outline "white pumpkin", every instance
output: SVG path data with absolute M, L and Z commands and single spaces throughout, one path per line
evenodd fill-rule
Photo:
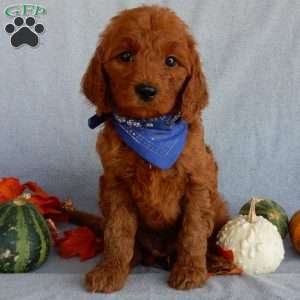
M 221 247 L 222 251 L 231 250 L 233 254 L 233 261 L 238 266 L 246 273 L 250 275 L 268 273 L 273 272 L 277 269 L 284 257 L 284 248 L 282 239 L 276 226 L 262 216 L 256 216 L 255 211 L 255 204 L 258 200 L 252 197 L 250 209 L 248 216 L 240 215 L 229 221 L 219 232 L 217 238 L 217 245 Z

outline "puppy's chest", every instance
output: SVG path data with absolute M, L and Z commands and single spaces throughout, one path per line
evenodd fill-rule
M 166 171 L 162 171 L 156 168 L 143 165 L 144 166 L 137 167 L 134 173 L 134 179 L 130 180 L 132 184 L 130 188 L 132 197 L 138 210 L 139 215 L 142 222 L 149 227 L 155 229 L 159 229 L 166 228 L 175 223 L 179 216 L 181 211 L 180 204 L 182 196 L 183 198 L 184 186 L 184 181 L 182 177 L 176 175 L 176 170 Z
M 181 212 L 180 203 L 184 194 L 186 179 L 182 171 L 180 173 L 176 166 L 164 171 L 150 165 L 125 145 L 114 131 L 109 131 L 107 127 L 107 134 L 102 135 L 98 140 L 98 149 L 104 165 L 115 170 L 118 170 L 120 178 L 129 189 L 134 203 L 138 211 L 140 219 L 147 226 L 154 229 L 162 229 L 174 224 L 178 218 Z

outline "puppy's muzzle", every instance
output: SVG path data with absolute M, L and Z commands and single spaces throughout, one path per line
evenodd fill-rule
M 142 83 L 135 86 L 135 91 L 138 96 L 141 100 L 145 102 L 152 101 L 157 93 L 157 88 L 151 85 Z

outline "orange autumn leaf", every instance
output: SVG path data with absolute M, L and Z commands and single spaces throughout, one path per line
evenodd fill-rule
M 1 179 L 0 180 L 0 202 L 8 201 L 17 197 L 24 191 L 25 187 L 20 183 L 18 178 L 10 177 L 5 177 Z
M 222 246 L 217 245 L 217 248 L 219 255 L 223 256 L 224 258 L 231 262 L 233 262 L 234 258 L 234 256 L 232 250 L 228 250 L 221 247 Z
M 34 193 L 29 201 L 38 208 L 39 212 L 44 215 L 47 215 L 47 217 L 53 219 L 53 221 L 60 222 L 68 222 L 68 218 L 66 214 L 60 211 L 61 203 L 59 199 L 57 197 L 53 196 L 49 196 L 37 183 L 32 181 L 28 181 L 23 185 Z
M 60 205 L 60 201 L 55 197 L 43 197 L 39 195 L 33 194 L 29 200 L 27 200 L 31 203 L 36 206 L 40 213 L 44 215 L 47 214 L 52 214 L 61 213 L 59 210 Z
M 233 268 L 232 270 L 228 271 L 225 273 L 219 274 L 222 275 L 239 275 L 243 273 L 241 272 L 243 272 L 241 268 L 237 267 Z
M 41 187 L 37 185 L 38 184 L 32 181 L 29 181 L 24 184 L 25 187 L 29 189 L 36 195 L 43 197 L 48 197 L 48 195 Z
M 238 275 L 242 274 L 242 269 L 238 267 L 236 267 L 230 270 L 223 270 L 213 273 L 208 273 L 207 278 L 210 278 L 211 276 L 224 275 Z
M 94 232 L 87 227 L 78 227 L 78 228 L 65 231 L 64 233 L 64 237 L 58 240 L 58 244 L 59 250 L 60 255 L 65 258 L 69 258 L 75 256 L 80 256 L 80 260 L 83 261 L 93 257 L 100 251 L 102 250 L 102 241 L 97 238 Z
M 28 201 L 32 203 L 39 211 L 43 216 L 47 218 L 51 218 L 54 222 L 58 222 L 56 223 L 62 222 L 66 223 L 69 222 L 69 218 L 67 214 L 66 213 L 61 211 L 60 209 L 62 205 L 59 199 L 58 198 L 53 196 L 43 197 L 39 195 L 35 194 L 34 193 Z

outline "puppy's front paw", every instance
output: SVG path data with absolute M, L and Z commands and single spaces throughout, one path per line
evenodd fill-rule
M 168 282 L 169 286 L 173 288 L 181 290 L 185 290 L 195 288 L 202 287 L 208 278 L 208 274 L 206 270 L 206 268 L 201 268 L 190 266 L 186 266 L 175 264 L 170 274 Z
M 128 269 L 124 268 L 115 267 L 111 265 L 107 264 L 101 264 L 96 267 L 85 275 L 85 284 L 87 289 L 92 292 L 97 292 L 110 293 L 121 289 L 125 284 L 126 280 L 128 276 Z

